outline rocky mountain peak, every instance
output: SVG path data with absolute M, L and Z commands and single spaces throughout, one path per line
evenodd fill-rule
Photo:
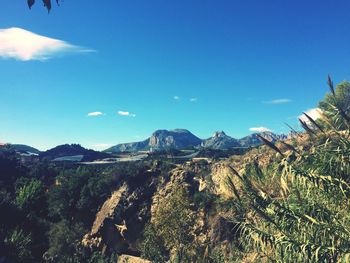
M 189 131 L 185 129 L 176 129 L 174 130 L 158 130 L 153 133 L 149 140 L 149 147 L 156 148 L 156 149 L 177 148 L 183 148 L 189 146 L 196 146 L 200 144 L 201 140 Z
M 205 140 L 203 140 L 201 146 L 205 148 L 218 149 L 228 149 L 234 147 L 238 147 L 240 146 L 237 140 L 225 134 L 225 132 L 221 131 L 216 131 L 213 135 L 213 136 Z
M 223 131 L 216 131 L 213 135 L 213 137 L 223 137 L 227 136 L 225 132 Z

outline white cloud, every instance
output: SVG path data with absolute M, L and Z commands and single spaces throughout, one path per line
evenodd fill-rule
M 265 127 L 253 127 L 248 129 L 251 131 L 256 132 L 271 132 L 271 130 Z
M 136 114 L 128 112 L 129 111 L 118 111 L 118 115 L 124 116 L 135 117 L 136 117 Z
M 99 116 L 103 115 L 103 113 L 98 111 L 96 112 L 91 112 L 86 115 L 88 116 Z
M 178 96 L 174 96 L 173 99 L 176 100 L 180 100 L 180 97 Z
M 199 100 L 196 98 L 190 98 L 190 102 L 197 102 Z
M 283 104 L 290 103 L 292 100 L 284 98 L 280 98 L 282 99 L 274 99 L 269 101 L 265 101 L 262 103 L 269 104 Z
M 94 50 L 84 48 L 79 46 L 73 45 L 69 43 L 64 41 L 43 36 L 34 33 L 20 28 L 14 28 L 0 29 L 0 58 L 10 58 L 25 61 L 35 60 L 44 61 L 54 57 L 69 53 L 75 53 L 94 52 Z
M 322 110 L 319 108 L 312 108 L 314 109 L 310 109 L 304 112 L 314 120 L 316 120 L 321 117 L 322 113 Z M 299 118 L 299 119 L 307 123 L 307 124 L 311 124 L 311 123 L 307 117 L 303 114 L 297 117 Z

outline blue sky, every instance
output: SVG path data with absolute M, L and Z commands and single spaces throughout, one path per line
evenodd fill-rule
M 297 117 L 303 111 L 314 108 L 327 91 L 326 78 L 329 72 L 337 82 L 350 77 L 350 25 L 348 15 L 350 1 L 333 1 L 221 0 L 186 0 L 166 1 L 162 0 L 134 1 L 110 0 L 100 4 L 96 1 L 66 0 L 59 6 L 54 5 L 49 15 L 39 1 L 30 11 L 24 1 L 3 0 L 0 11 L 0 142 L 23 143 L 45 149 L 64 143 L 79 143 L 86 147 L 99 149 L 122 142 L 136 141 L 147 138 L 155 129 L 187 128 L 201 138 L 210 137 L 215 130 L 222 130 L 234 137 L 242 137 L 252 132 L 250 128 L 265 127 L 278 133 L 288 131 L 283 122 L 297 126 Z M 37 45 L 20 53 L 22 45 L 35 40 L 24 38 L 38 35 L 63 41 L 57 42 L 44 39 L 41 44 L 56 45 L 56 49 L 46 46 L 39 53 Z M 4 46 L 11 32 L 18 36 L 14 55 L 12 46 Z M 93 112 L 102 112 L 97 116 L 87 116 Z

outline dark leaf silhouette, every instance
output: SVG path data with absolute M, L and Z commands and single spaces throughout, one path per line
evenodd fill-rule
M 333 82 L 330 76 L 328 74 L 328 85 L 330 89 L 334 99 L 334 104 L 337 109 L 338 109 L 339 113 L 346 122 L 347 122 L 348 126 L 350 125 L 350 118 L 341 106 L 337 99 L 335 91 Z
M 287 127 L 291 129 L 291 131 L 292 131 L 297 134 L 299 133 L 292 127 L 287 123 L 284 123 Z
M 52 6 L 51 1 L 52 0 L 42 0 L 42 1 L 44 5 L 47 9 L 49 11 L 50 11 Z M 27 2 L 30 9 L 35 3 L 35 0 L 27 0 Z M 59 0 L 55 0 L 57 4 L 59 4 Z
M 262 142 L 271 148 L 279 153 L 283 156 L 285 155 L 280 151 L 280 149 L 278 148 L 271 142 L 262 136 L 258 134 L 259 135 L 257 135 Z
M 29 8 L 31 8 L 35 2 L 35 0 L 29 0 L 27 1 L 28 3 Z
M 48 10 L 49 12 L 51 9 L 51 0 L 43 0 L 44 5 Z
M 303 113 L 310 122 L 321 131 L 324 133 L 324 130 L 316 123 L 314 119 L 307 114 L 308 113 L 303 112 Z
M 328 84 L 329 88 L 330 88 L 331 92 L 335 98 L 335 93 L 334 86 L 333 82 L 329 74 L 328 76 L 328 82 L 327 80 Z
M 298 149 L 297 151 L 295 147 L 283 141 L 280 142 L 290 150 L 295 151 L 293 152 L 299 153 Z
M 315 132 L 307 125 L 307 123 L 299 118 L 299 121 L 301 125 L 305 130 L 311 134 L 314 134 L 315 136 Z

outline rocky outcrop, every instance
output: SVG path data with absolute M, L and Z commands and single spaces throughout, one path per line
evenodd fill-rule
M 108 253 L 113 252 L 120 254 L 125 254 L 133 256 L 140 256 L 139 242 L 141 238 L 145 223 L 149 221 L 150 216 L 152 196 L 156 190 L 156 186 L 160 170 L 155 171 L 157 164 L 154 168 L 146 166 L 139 170 L 136 170 L 132 176 L 124 177 L 120 178 L 121 183 L 117 188 L 105 202 L 100 209 L 91 228 L 90 232 L 85 235 L 82 241 L 83 245 L 92 251 L 97 250 Z
M 105 202 L 100 209 L 92 226 L 91 231 L 84 236 L 82 243 L 84 246 L 90 248 L 92 251 L 97 250 L 105 252 L 115 252 L 119 254 L 130 255 L 135 257 L 125 257 L 131 260 L 139 260 L 140 250 L 140 243 L 145 223 L 152 221 L 153 214 L 157 211 L 160 201 L 170 195 L 179 185 L 183 186 L 185 185 L 191 195 L 198 191 L 199 184 L 194 178 L 194 172 L 181 166 L 172 170 L 161 178 L 158 178 L 159 174 L 150 169 L 142 175 L 144 181 L 136 177 L 119 186 Z M 200 239 L 205 239 L 206 237 L 203 230 L 205 213 L 198 211 L 198 220 L 194 228 Z
M 197 190 L 199 186 L 199 183 L 195 181 L 193 174 L 189 171 L 184 169 L 181 167 L 175 169 L 170 172 L 170 177 L 169 181 L 168 181 L 163 184 L 158 185 L 158 187 L 156 193 L 152 198 L 151 213 L 151 218 L 153 218 L 156 210 L 157 210 L 160 202 L 167 196 L 173 192 L 175 187 L 179 185 L 184 185 L 193 190 Z
M 153 133 L 150 138 L 140 142 L 128 143 L 123 144 L 119 144 L 110 148 L 105 151 L 108 152 L 135 152 L 143 150 L 156 150 L 179 149 L 183 149 L 189 147 L 193 147 L 201 145 L 202 140 L 197 137 L 187 130 L 183 129 L 176 129 L 174 130 L 158 130 Z
M 120 255 L 118 258 L 118 263 L 152 263 L 151 261 L 143 259 L 142 258 L 128 255 Z
M 215 132 L 213 136 L 207 139 L 202 142 L 201 146 L 205 148 L 215 149 L 224 150 L 229 149 L 235 147 L 239 147 L 241 146 L 237 140 L 227 135 L 222 131 L 218 132 Z
M 98 233 L 103 226 L 104 221 L 108 218 L 109 218 L 113 217 L 114 211 L 120 202 L 123 195 L 127 191 L 127 187 L 126 185 L 122 185 L 118 190 L 114 192 L 110 198 L 104 203 L 100 210 L 97 214 L 91 230 L 91 234 L 94 235 Z
M 104 247 L 112 245 L 113 249 L 117 251 L 121 251 L 128 244 L 125 244 L 125 231 L 119 228 L 113 223 L 113 219 L 117 208 L 120 204 L 122 200 L 123 195 L 127 192 L 127 185 L 122 185 L 119 189 L 112 193 L 111 197 L 105 202 L 97 214 L 90 233 L 86 234 L 83 239 L 82 242 L 83 245 L 92 249 Z
M 159 130 L 153 133 L 150 139 L 149 143 L 149 147 L 156 149 L 182 149 L 188 147 L 192 147 L 199 146 L 201 143 L 201 139 L 200 139 L 187 130 L 183 129 L 177 129 L 173 130 Z

